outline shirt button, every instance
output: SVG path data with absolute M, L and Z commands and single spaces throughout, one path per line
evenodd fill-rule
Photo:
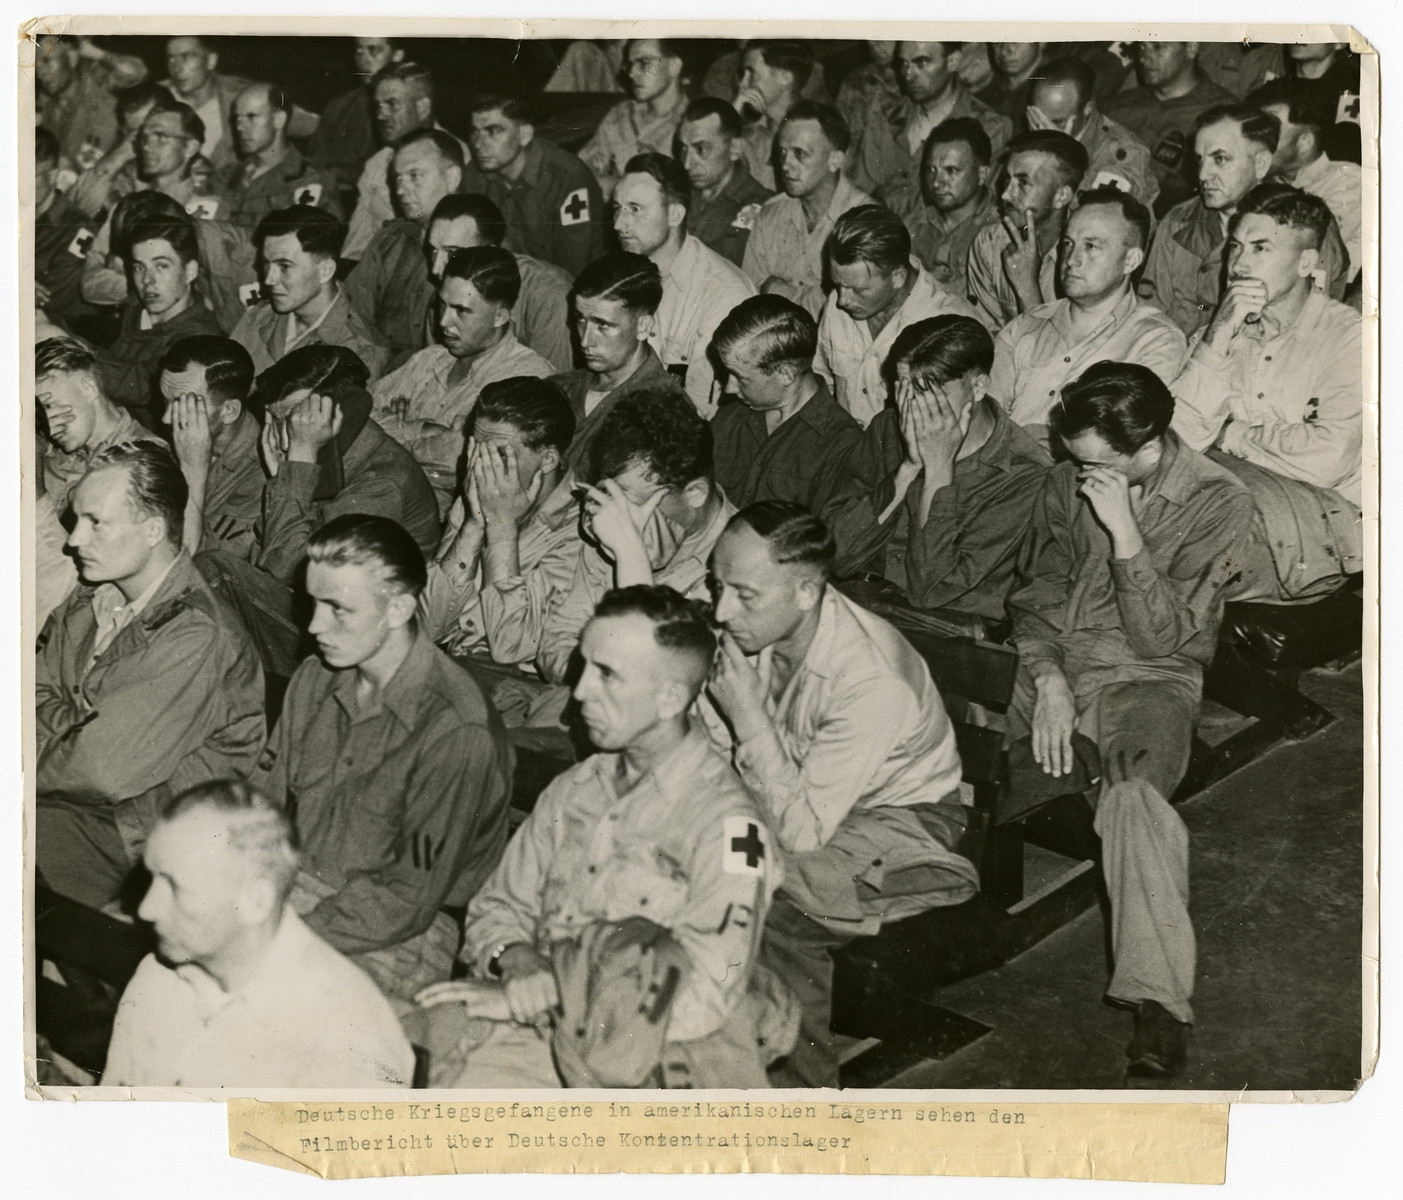
M 1265 357 L 1265 361 L 1269 362 L 1273 360 L 1271 355 L 1266 355 Z
M 1069 356 L 1065 357 L 1064 358 L 1064 363 L 1070 363 L 1071 360 Z
M 1264 393 L 1259 392 L 1257 395 L 1258 400 L 1259 399 L 1264 399 Z

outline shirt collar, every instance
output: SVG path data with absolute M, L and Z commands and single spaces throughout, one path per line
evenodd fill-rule
M 1162 498 L 1177 505 L 1182 505 L 1192 498 L 1199 490 L 1202 480 L 1194 469 L 1192 452 L 1184 445 L 1172 428 L 1163 435 L 1164 452 L 1155 476 L 1144 490 L 1142 503 L 1146 504 L 1153 499 Z
M 202 1020 L 208 1021 L 237 1000 L 264 1012 L 275 1021 L 286 1020 L 282 999 L 285 994 L 288 981 L 303 974 L 312 934 L 289 905 L 264 955 L 251 977 L 239 988 L 232 992 L 225 992 L 208 972 L 196 964 L 188 963 L 175 967 L 175 972 L 194 992 Z
M 554 489 L 545 499 L 535 515 L 535 519 L 551 530 L 558 530 L 566 524 L 576 519 L 578 504 L 574 492 L 580 486 L 573 470 L 567 467 L 562 477 Z
M 620 793 L 614 789 L 620 753 L 596 753 L 590 760 L 603 793 L 609 803 L 634 794 L 641 788 L 650 785 L 676 804 L 665 806 L 666 812 L 682 807 L 695 790 L 696 782 L 701 774 L 700 767 L 710 750 L 710 742 L 700 724 L 693 723 L 683 741 L 660 762 L 655 763 L 626 792 Z
M 1057 302 L 1050 319 L 1051 323 L 1063 342 L 1069 345 L 1090 341 L 1111 329 L 1117 328 L 1126 321 L 1139 302 L 1133 287 L 1125 286 L 1122 294 L 1092 331 L 1083 338 L 1078 339 L 1071 327 L 1072 302 L 1065 297 Z
M 1299 189 L 1308 191 L 1310 185 L 1320 183 L 1325 180 L 1332 165 L 1332 161 L 1328 154 L 1322 153 L 1318 158 L 1298 171 L 1292 183 Z
M 391 714 L 408 730 L 415 730 L 427 679 L 436 650 L 431 641 L 416 628 L 410 650 L 387 685 L 381 690 L 379 700 L 380 709 Z M 342 708 L 353 718 L 367 716 L 358 710 L 355 694 L 357 672 L 351 668 L 334 671 L 330 691 Z

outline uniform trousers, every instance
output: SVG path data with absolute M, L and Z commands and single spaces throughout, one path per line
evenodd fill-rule
M 834 969 L 832 952 L 860 936 L 874 935 L 884 922 L 902 919 L 938 906 L 962 902 L 972 895 L 977 884 L 973 867 L 964 859 L 952 860 L 948 850 L 964 833 L 967 812 L 955 798 L 933 804 L 853 810 L 823 848 L 785 857 L 786 878 L 768 913 L 761 950 L 761 964 L 773 971 L 797 998 L 801 1013 L 798 1042 L 785 1063 L 770 1076 L 780 1086 L 837 1087 L 839 1083 L 839 1049 L 830 1026 Z
M 1073 679 L 1079 731 L 1098 745 L 1103 780 L 1089 797 L 1095 808 L 1095 828 L 1103 846 L 1103 867 L 1111 905 L 1113 972 L 1106 994 L 1131 1005 L 1144 1000 L 1158 1001 L 1177 1021 L 1193 1022 L 1191 1000 L 1196 966 L 1196 943 L 1189 913 L 1189 836 L 1186 826 L 1168 802 L 1187 768 L 1198 705 L 1191 689 L 1180 681 L 1148 680 L 1109 683 L 1083 691 Z M 1020 670 L 1008 716 L 1008 741 L 1029 736 L 1036 695 L 1030 674 Z

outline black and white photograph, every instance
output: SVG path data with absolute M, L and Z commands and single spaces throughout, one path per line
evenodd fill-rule
M 405 35 L 394 21 L 295 34 L 227 18 L 28 24 L 22 54 L 20 424 L 26 531 L 27 1093 L 44 1098 L 482 1089 L 969 1091 L 1350 1095 L 1370 1073 L 1377 1033 L 1378 54 L 1343 24 L 1319 38 L 1168 40 L 1176 27 L 1098 25 L 1103 40 L 900 40 L 942 24 L 882 26 L 882 41 L 745 27 L 599 24 L 612 38 Z

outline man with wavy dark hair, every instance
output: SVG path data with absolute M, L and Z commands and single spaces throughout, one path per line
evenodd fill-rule
M 74 522 L 66 542 L 79 567 L 80 584 L 50 616 L 39 638 L 36 674 L 36 868 L 49 887 L 85 903 L 100 907 L 117 898 L 159 813 L 171 796 L 193 785 L 250 771 L 264 743 L 263 678 L 253 647 L 235 617 L 207 586 L 181 545 L 188 488 L 173 454 L 159 443 L 131 442 L 108 445 L 95 453 L 70 498 Z
M 313 607 L 308 631 L 317 651 L 297 668 L 255 780 L 272 800 L 290 810 L 303 852 L 303 873 L 291 901 L 312 930 L 365 969 L 388 996 L 406 999 L 431 982 L 447 979 L 458 946 L 458 926 L 441 908 L 466 904 L 496 865 L 506 841 L 512 758 L 499 721 L 471 675 L 457 666 L 418 628 L 417 603 L 426 581 L 425 557 L 408 532 L 388 517 L 345 513 L 322 526 L 307 541 L 306 590 Z
M 1143 365 L 1101 362 L 1064 387 L 1053 425 L 1071 459 L 1052 468 L 1036 501 L 1020 557 L 1018 582 L 1008 602 L 1020 664 L 1008 721 L 1008 738 L 1013 747 L 1030 738 L 1033 762 L 1054 779 L 1074 773 L 1074 732 L 1095 743 L 1100 755 L 1100 783 L 1086 794 L 1095 809 L 1110 903 L 1114 972 L 1106 994 L 1135 1014 L 1135 1035 L 1128 1048 L 1130 1081 L 1166 1081 L 1178 1076 L 1186 1061 L 1197 953 L 1188 907 L 1188 831 L 1168 803 L 1187 767 L 1205 668 L 1214 658 L 1227 581 L 1236 570 L 1253 520 L 1253 499 L 1233 475 L 1194 452 L 1170 427 L 1175 401 L 1160 377 Z

